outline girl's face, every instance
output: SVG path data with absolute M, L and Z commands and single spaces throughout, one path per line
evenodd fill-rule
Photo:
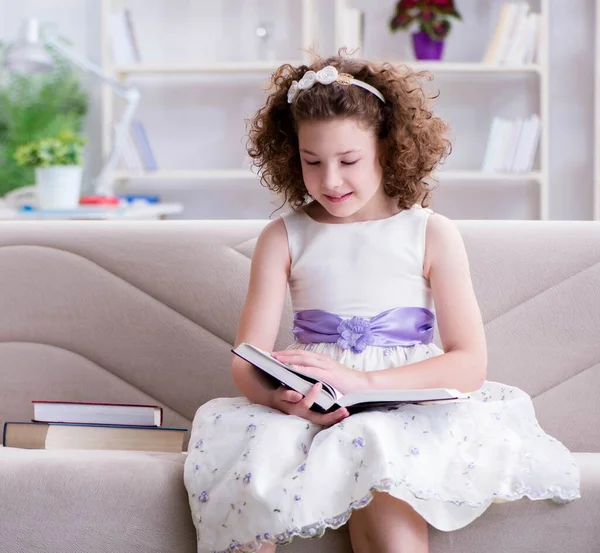
M 367 128 L 354 119 L 334 119 L 328 121 L 300 122 L 298 130 L 298 136 L 304 182 L 309 194 L 328 212 L 323 217 L 341 223 L 380 218 L 389 215 L 389 211 L 397 204 L 385 194 L 382 185 L 382 170 L 379 160 L 379 150 L 377 138 L 372 130 Z

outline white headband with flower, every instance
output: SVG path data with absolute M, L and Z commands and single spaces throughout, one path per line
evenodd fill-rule
M 351 75 L 347 73 L 339 73 L 335 67 L 331 66 L 327 66 L 317 72 L 307 71 L 299 81 L 293 81 L 288 91 L 287 97 L 288 103 L 292 103 L 300 90 L 308 90 L 317 82 L 324 85 L 328 85 L 337 82 L 343 85 L 353 85 L 358 86 L 370 92 L 376 96 L 385 104 L 385 100 L 382 94 L 374 87 L 362 81 L 356 79 Z

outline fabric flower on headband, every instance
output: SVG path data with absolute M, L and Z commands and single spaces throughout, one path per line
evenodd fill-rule
M 300 90 L 307 90 L 313 87 L 316 82 L 324 85 L 328 85 L 337 82 L 344 85 L 355 85 L 367 90 L 377 96 L 381 101 L 385 103 L 383 96 L 379 91 L 370 85 L 354 78 L 352 75 L 345 73 L 339 73 L 335 67 L 331 66 L 327 66 L 317 72 L 310 70 L 305 73 L 299 81 L 293 81 L 287 93 L 287 101 L 291 104 Z

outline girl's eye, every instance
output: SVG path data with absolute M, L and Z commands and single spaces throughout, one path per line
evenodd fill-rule
M 305 159 L 305 163 L 308 165 L 314 166 L 319 164 L 320 162 L 318 161 L 310 162 L 306 160 Z
M 359 160 L 357 160 L 350 162 L 344 161 L 340 162 L 344 165 L 352 165 L 356 164 Z

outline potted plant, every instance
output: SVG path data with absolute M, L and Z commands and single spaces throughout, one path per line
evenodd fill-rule
M 417 27 L 419 31 L 412 33 L 412 40 L 415 57 L 420 60 L 440 60 L 443 55 L 444 42 L 451 30 L 451 18 L 460 20 L 461 16 L 455 6 L 454 0 L 400 0 L 396 5 L 395 12 L 390 21 L 390 29 L 394 32 L 398 30 L 407 30 L 412 27 Z
M 80 198 L 83 158 L 83 150 L 86 140 L 72 132 L 65 131 L 54 137 L 46 138 L 19 146 L 14 153 L 15 160 L 20 167 L 31 168 L 35 170 L 38 204 L 41 209 L 76 209 Z
M 64 132 L 81 133 L 89 105 L 88 93 L 84 88 L 78 73 L 68 62 L 53 52 L 49 51 L 54 60 L 54 69 L 48 73 L 24 75 L 0 70 L 0 198 L 14 190 L 33 185 L 35 177 L 33 167 L 17 165 L 15 154 L 18 147 L 27 143 L 57 136 Z M 6 45 L 0 43 L 0 68 L 3 64 L 3 53 Z

